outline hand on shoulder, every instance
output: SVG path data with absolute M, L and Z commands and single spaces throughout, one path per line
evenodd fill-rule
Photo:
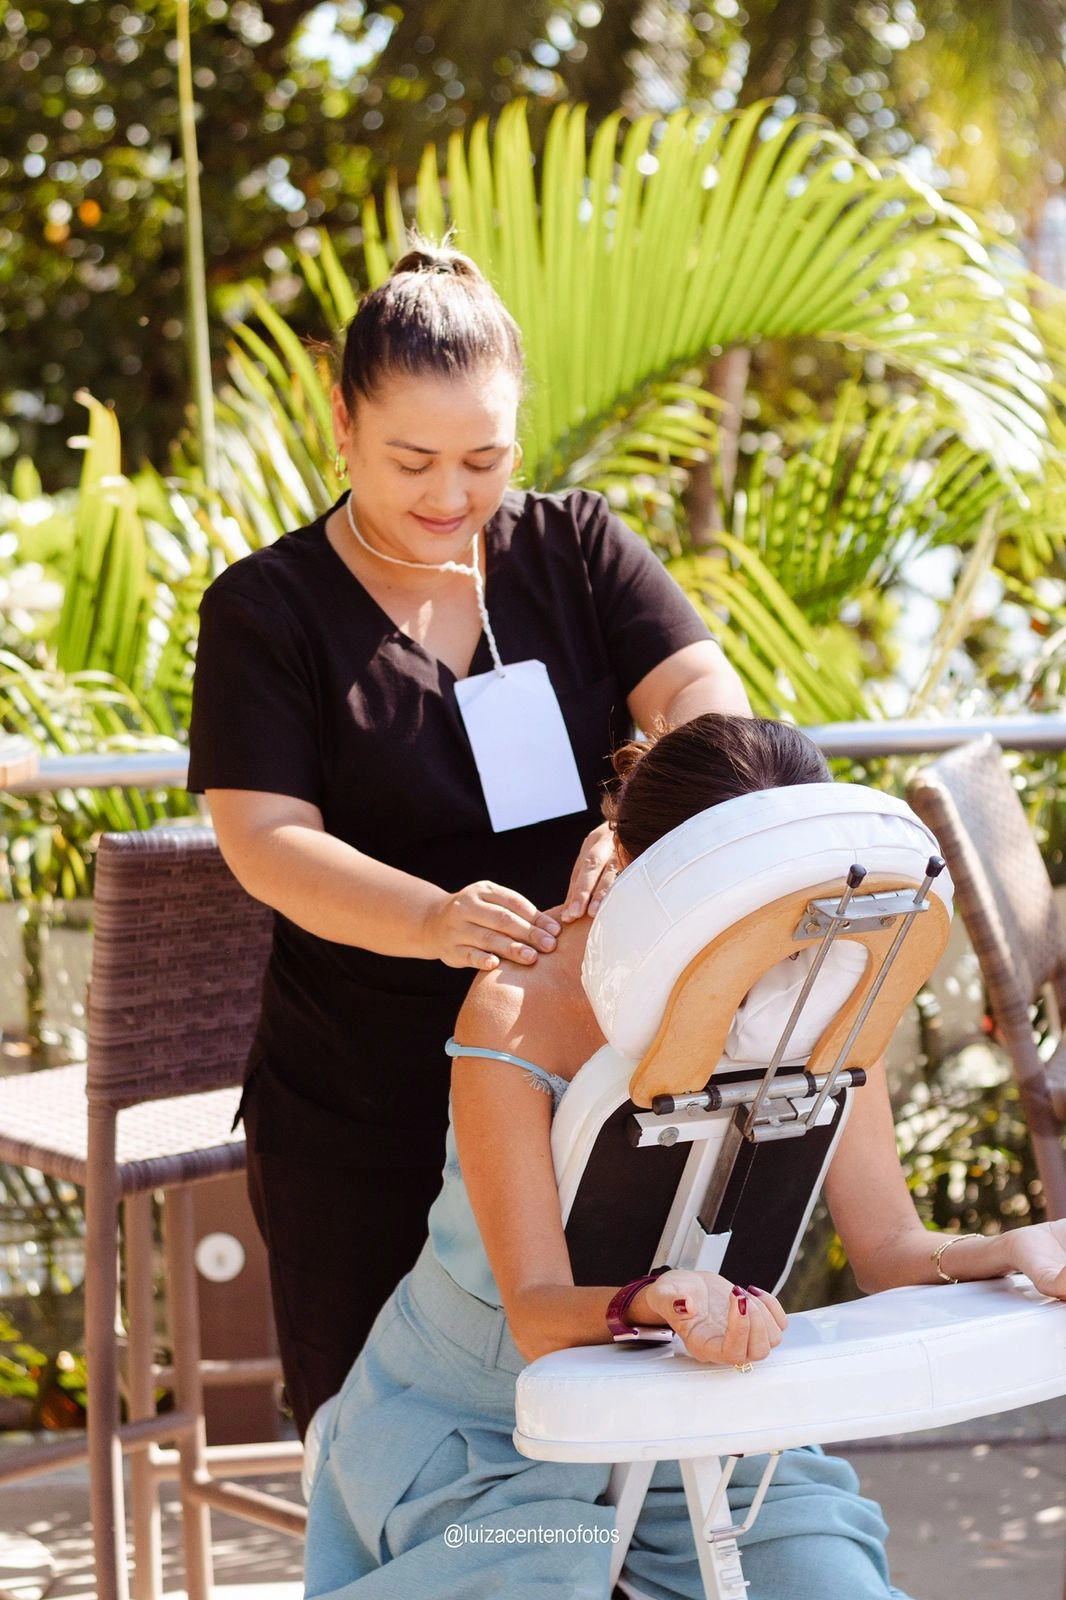
M 536 963 L 539 954 L 549 954 L 554 950 L 558 925 L 519 893 L 485 879 L 452 892 L 438 891 L 421 921 L 427 956 L 455 968 L 474 967 L 488 972 L 502 963 Z

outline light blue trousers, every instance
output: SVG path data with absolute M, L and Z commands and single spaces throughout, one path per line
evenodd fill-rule
M 544 1600 L 563 1593 L 571 1600 L 610 1600 L 609 1570 L 615 1512 L 603 1502 L 609 1467 L 534 1462 L 519 1455 L 512 1442 L 515 1377 L 523 1365 L 501 1313 L 464 1292 L 440 1266 L 428 1248 L 384 1308 L 343 1389 L 320 1460 L 311 1497 L 306 1554 L 307 1600 Z M 890 1583 L 884 1548 L 886 1528 L 877 1504 L 862 1497 L 849 1464 L 810 1448 L 784 1454 L 754 1527 L 740 1543 L 752 1600 L 907 1600 Z M 652 1600 L 704 1600 L 679 1467 L 666 1461 L 657 1467 L 622 1574 Z M 766 1458 L 741 1459 L 730 1487 L 730 1505 L 738 1521 L 753 1495 Z

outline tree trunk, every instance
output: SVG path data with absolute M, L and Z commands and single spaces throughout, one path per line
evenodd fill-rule
M 703 386 L 726 403 L 718 418 L 717 486 L 715 482 L 715 462 L 710 458 L 690 468 L 688 484 L 684 497 L 691 543 L 694 549 L 705 549 L 714 543 L 714 535 L 725 528 L 724 508 L 731 502 L 734 491 L 742 415 L 741 410 L 751 363 L 751 353 L 748 347 L 739 344 L 712 360 L 705 369 Z

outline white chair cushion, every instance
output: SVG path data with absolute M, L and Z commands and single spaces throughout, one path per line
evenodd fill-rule
M 916 1431 L 1045 1400 L 1066 1389 L 1066 1303 L 1045 1299 L 1022 1277 L 987 1282 L 897 1289 L 838 1306 L 792 1315 L 784 1342 L 750 1373 L 696 1363 L 679 1344 L 640 1349 L 601 1345 L 556 1352 L 532 1363 L 517 1379 L 515 1444 L 522 1454 L 539 1459 L 587 1462 L 676 1459 L 763 1451 Z
M 587 1161 L 601 1127 L 610 1115 L 629 1099 L 629 1086 L 634 1064 L 610 1046 L 602 1046 L 577 1072 L 563 1095 L 552 1122 L 551 1146 L 563 1220 L 567 1221 Z
M 862 785 L 823 783 L 756 792 L 718 805 L 692 818 L 651 846 L 618 877 L 592 926 L 583 963 L 583 985 L 605 1037 L 625 1057 L 637 1063 L 650 1047 L 677 977 L 706 945 L 744 916 L 789 893 L 843 878 L 856 861 L 871 873 L 921 881 L 929 856 L 939 851 L 935 837 L 902 800 Z M 767 1061 L 781 1029 L 781 1007 L 802 982 L 810 956 L 800 957 L 754 985 L 730 1036 L 729 1053 L 734 1060 Z M 789 1053 L 789 1060 L 805 1059 L 824 1026 L 854 987 L 866 959 L 857 944 L 839 944 L 830 952 Z M 952 887 L 945 871 L 932 888 L 950 910 Z
M 813 945 L 771 968 L 755 983 L 738 1008 L 725 1043 L 723 1067 L 753 1063 L 763 1065 L 771 1058 L 818 951 Z M 786 1064 L 807 1061 L 827 1021 L 843 1006 L 866 968 L 866 949 L 854 942 L 837 940 L 828 952 L 792 1034 L 784 1060 Z

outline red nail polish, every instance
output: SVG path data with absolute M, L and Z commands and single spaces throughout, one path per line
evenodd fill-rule
M 739 1314 L 742 1316 L 746 1316 L 748 1310 L 746 1297 L 742 1295 L 739 1298 Z
M 752 1286 L 748 1286 L 747 1291 L 748 1294 L 756 1298 L 761 1298 L 761 1291 L 757 1288 Z
M 743 1292 L 738 1286 L 734 1285 L 731 1289 L 731 1294 L 738 1298 L 742 1298 Z
M 673 1301 L 673 1309 L 678 1315 L 686 1317 L 690 1315 L 687 1299 L 683 1298 L 678 1298 Z

